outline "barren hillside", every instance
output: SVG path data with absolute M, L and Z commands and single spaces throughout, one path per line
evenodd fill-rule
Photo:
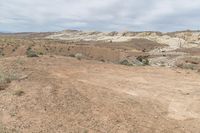
M 21 33 L 9 35 L 0 35 L 0 133 L 108 133 L 199 133 L 200 131 L 200 69 L 200 54 L 199 32 L 194 32 L 190 31 L 169 33 L 151 32 L 126 32 L 122 33 L 114 32 L 109 33 L 93 32 L 71 31 L 66 31 L 51 33 Z

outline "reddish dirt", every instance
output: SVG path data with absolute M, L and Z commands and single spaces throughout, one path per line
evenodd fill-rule
M 133 133 L 200 133 L 200 101 L 199 97 L 200 75 L 192 71 L 186 70 L 155 67 L 129 67 L 86 60 L 79 61 L 74 58 L 55 56 L 43 56 L 38 58 L 16 57 L 0 58 L 0 65 L 9 69 L 14 69 L 28 77 L 20 80 L 12 81 L 5 90 L 0 91 L 0 131 L 10 132 L 31 133 L 52 133 L 81 132 L 102 133 L 106 132 L 113 133 Z M 15 95 L 16 90 L 24 91 L 23 95 Z
M 136 42 L 119 43 L 115 43 L 89 42 L 82 42 L 72 43 L 63 41 L 43 40 L 31 40 L 15 38 L 5 38 L 2 42 L 0 39 L 0 57 L 2 53 L 4 57 L 17 56 L 21 56 L 26 55 L 27 49 L 30 48 L 39 54 L 51 55 L 72 56 L 77 55 L 75 54 L 79 53 L 83 54 L 84 58 L 87 59 L 117 63 L 118 63 L 122 60 L 128 57 L 136 57 L 142 55 L 149 55 L 143 51 L 142 51 L 146 45 L 147 44 L 141 42 L 141 46 L 140 44 L 138 47 Z M 154 45 L 152 42 L 148 42 L 149 46 L 147 49 L 153 49 L 154 47 L 158 47 L 158 43 Z M 146 43 L 149 41 L 145 41 Z
M 200 48 L 181 48 L 183 49 L 178 49 L 177 52 L 182 52 L 189 53 L 191 55 L 196 56 L 200 56 Z
M 132 39 L 131 41 L 127 42 L 121 42 L 105 43 L 106 42 L 102 43 L 92 43 L 96 46 L 109 47 L 109 48 L 118 49 L 130 50 L 133 49 L 140 51 L 144 51 L 147 52 L 157 48 L 161 48 L 168 45 L 163 44 L 161 44 L 145 39 Z

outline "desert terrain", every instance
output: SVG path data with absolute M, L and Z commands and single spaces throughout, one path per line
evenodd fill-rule
M 0 133 L 200 133 L 200 128 L 200 31 L 186 31 L 166 33 L 156 32 L 89 32 L 69 30 L 59 32 L 37 33 L 0 33 Z

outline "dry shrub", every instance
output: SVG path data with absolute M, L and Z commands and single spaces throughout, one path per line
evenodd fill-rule
M 26 52 L 27 57 L 39 57 L 37 53 L 37 52 L 34 51 L 29 47 Z
M 141 62 L 144 66 L 146 65 L 150 65 L 149 64 L 148 56 L 138 56 L 136 59 Z
M 132 66 L 134 65 L 127 60 L 125 59 L 119 62 L 121 63 L 119 64 L 128 66 Z
M 75 58 L 79 60 L 82 60 L 84 56 L 82 55 L 84 54 L 78 53 L 76 55 L 75 53 Z
M 19 96 L 21 96 L 25 94 L 25 92 L 21 90 L 16 90 L 14 93 L 14 95 Z
M 19 79 L 18 78 L 18 77 L 16 73 L 15 72 L 11 72 L 10 70 L 10 72 L 2 70 L 0 70 L 0 90 L 5 90 L 8 86 L 9 83 L 11 83 L 11 81 Z

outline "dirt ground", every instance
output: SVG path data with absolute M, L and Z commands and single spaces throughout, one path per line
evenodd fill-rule
M 0 133 L 200 133 L 200 126 L 200 58 L 199 54 L 200 50 L 198 47 L 174 49 L 171 44 L 163 44 L 159 43 L 153 39 L 136 38 L 129 41 L 122 42 L 102 41 L 85 41 L 48 39 L 45 37 L 56 33 L 17 33 L 19 34 L 0 35 Z
M 0 132 L 21 133 L 82 133 L 103 133 L 107 132 L 112 133 L 198 133 L 200 132 L 200 89 L 200 74 L 193 71 L 180 69 L 159 67 L 130 67 L 108 63 L 104 63 L 92 60 L 78 60 L 74 58 L 59 56 L 51 56 L 46 55 L 36 58 L 28 58 L 24 56 L 0 58 L 0 66 L 19 73 L 20 77 L 16 80 L 13 80 L 6 89 L 0 91 Z
M 200 56 L 200 48 L 182 48 L 184 49 L 179 49 L 176 51 L 181 52 L 189 53 L 191 55 L 196 56 Z
M 0 37 L 0 56 L 4 57 L 17 56 L 22 56 L 26 55 L 27 49 L 31 49 L 39 54 L 46 55 L 53 55 L 70 56 L 74 56 L 78 53 L 81 53 L 84 57 L 88 59 L 101 61 L 108 62 L 119 63 L 120 61 L 129 57 L 136 57 L 142 55 L 148 55 L 147 51 L 149 51 L 155 48 L 162 47 L 164 47 L 163 46 L 148 40 L 142 39 L 136 39 L 130 42 L 116 43 L 94 42 L 72 42 L 56 40 L 32 39 L 26 39 L 28 38 L 23 39 L 18 37 Z

